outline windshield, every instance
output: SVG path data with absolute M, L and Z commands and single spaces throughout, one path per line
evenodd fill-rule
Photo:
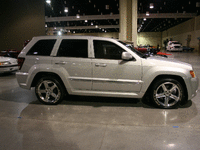
M 124 45 L 132 51 L 142 58 L 144 58 L 145 55 L 135 49 L 131 44 L 127 44 L 121 41 L 117 41 Z

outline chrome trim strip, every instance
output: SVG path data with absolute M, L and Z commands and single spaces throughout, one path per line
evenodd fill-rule
M 16 72 L 17 75 L 22 75 L 27 76 L 28 74 L 29 73 L 21 72 Z
M 21 86 L 26 86 L 28 85 L 24 83 L 20 83 Z
M 101 82 L 109 82 L 122 83 L 137 84 L 141 84 L 144 82 L 140 80 L 135 80 L 121 79 L 115 79 L 101 78 L 94 78 L 80 77 L 70 77 L 68 78 L 72 81 L 73 80 L 88 81 Z

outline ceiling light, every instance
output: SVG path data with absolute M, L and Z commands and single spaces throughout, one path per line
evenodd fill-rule
M 77 13 L 76 18 L 80 18 L 80 15 L 78 14 Z
M 146 21 L 146 18 L 142 19 L 145 21 Z
M 68 6 L 67 8 L 66 6 L 64 12 L 66 12 L 67 14 L 68 10 Z
M 88 20 L 85 20 L 85 22 L 88 22 Z
M 91 22 L 91 25 L 93 25 L 93 22 Z
M 98 28 L 98 25 L 96 25 L 95 28 Z
M 152 3 L 150 3 L 150 9 L 153 9 L 154 8 L 154 4 Z
M 51 0 L 46 0 L 47 5 L 48 4 L 51 4 Z
M 105 5 L 105 9 L 109 10 L 109 5 Z
M 148 10 L 146 13 L 146 16 L 149 16 L 150 15 Z
M 60 31 L 58 31 L 58 35 L 62 35 L 62 32 Z

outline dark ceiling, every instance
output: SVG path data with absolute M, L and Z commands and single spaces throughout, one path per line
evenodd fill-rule
M 45 9 L 45 16 L 50 17 L 76 16 L 78 13 L 80 16 L 95 15 L 106 15 L 119 14 L 119 0 L 108 0 L 104 1 L 94 0 L 46 0 Z M 178 14 L 196 13 L 196 15 L 200 15 L 200 0 L 185 0 L 187 1 L 179 0 L 138 0 L 138 14 L 146 14 L 147 10 L 150 14 L 155 13 L 159 14 L 164 13 L 180 13 Z M 157 32 L 164 31 L 170 28 L 190 19 L 192 18 L 186 18 L 148 18 L 145 22 L 142 17 L 138 19 L 138 28 L 138 32 Z M 106 19 L 104 20 L 88 20 L 88 22 L 82 21 L 72 21 L 50 22 L 46 22 L 47 27 L 59 27 L 82 26 L 91 26 L 91 21 L 95 25 L 119 25 L 119 19 Z M 111 28 L 103 30 L 96 28 L 98 29 L 79 29 L 81 30 L 76 29 L 76 33 L 85 32 L 119 32 L 119 28 Z M 150 3 L 153 3 L 154 7 L 153 9 L 150 9 Z M 64 12 L 67 6 L 68 12 Z M 49 5 L 48 1 L 52 2 Z

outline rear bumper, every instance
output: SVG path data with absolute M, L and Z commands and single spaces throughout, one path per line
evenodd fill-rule
M 27 79 L 29 75 L 28 73 L 20 72 L 16 72 L 16 76 L 18 83 L 20 87 L 26 89 L 30 89 L 30 85 L 27 84 Z

